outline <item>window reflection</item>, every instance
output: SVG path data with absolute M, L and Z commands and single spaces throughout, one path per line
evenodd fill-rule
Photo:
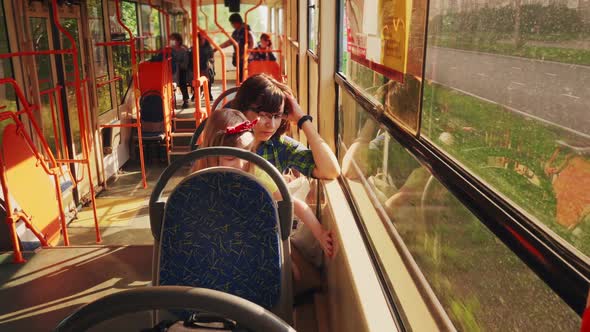
M 341 25 L 341 44 L 340 71 L 358 88 L 364 91 L 375 102 L 383 106 L 385 115 L 410 132 L 416 133 L 419 127 L 422 75 L 427 1 L 421 0 L 411 1 L 411 15 L 400 14 L 405 4 L 389 1 L 369 2 L 346 0 L 341 9 L 344 15 Z
M 64 111 L 56 109 L 58 108 L 57 98 L 62 97 L 57 93 L 50 90 L 55 87 L 55 64 L 51 55 L 34 55 L 39 84 L 41 108 L 41 113 L 40 125 L 43 133 L 54 155 L 58 155 L 57 147 L 62 138 L 59 137 L 61 132 L 59 127 L 57 131 L 58 138 L 53 126 L 52 115 L 57 117 L 58 113 Z M 36 51 L 49 50 L 50 48 L 48 31 L 49 27 L 48 19 L 43 17 L 30 17 L 29 22 L 32 34 L 33 46 Z
M 0 85 L 0 107 L 4 107 L 0 112 L 7 111 L 7 110 L 12 111 L 16 110 L 17 105 L 15 92 L 11 85 Z M 0 53 L 9 53 L 10 51 L 7 27 L 6 24 L 6 19 L 3 6 L 0 3 Z M 13 77 L 13 72 L 12 61 L 9 59 L 0 59 L 0 77 Z M 10 123 L 7 121 L 2 121 L 0 124 L 0 132 L 3 132 L 4 127 Z M 0 144 L 2 139 L 0 134 Z
M 162 47 L 162 40 L 160 13 L 149 5 L 143 4 L 141 6 L 141 17 L 142 35 L 144 38 L 142 39 L 143 49 L 146 50 L 156 50 Z M 145 56 L 149 58 L 149 54 Z
M 573 245 L 586 255 L 590 254 L 590 119 L 588 111 L 590 107 L 590 52 L 587 45 L 588 33 L 587 24 L 583 21 L 589 17 L 576 2 L 563 5 L 538 1 L 524 2 L 519 1 L 509 6 L 485 0 L 480 6 L 459 6 L 455 3 L 435 3 L 430 10 L 426 66 L 421 135 L 427 137 L 513 203 L 549 229 Z
M 308 43 L 309 43 L 308 47 L 312 52 L 316 54 L 318 53 L 319 35 L 319 27 L 320 21 L 319 23 L 320 11 L 320 1 L 308 0 Z
M 123 46 L 112 46 L 113 62 L 115 69 L 115 76 L 121 76 L 122 80 L 117 81 L 117 92 L 118 96 L 117 100 L 121 103 L 124 103 L 124 98 L 128 89 L 131 85 L 132 80 L 131 61 L 130 47 L 125 45 Z M 115 41 L 128 40 L 128 34 L 118 22 L 117 18 L 115 0 L 109 0 L 108 5 L 108 9 L 110 25 L 111 40 Z M 138 23 L 136 4 L 125 1 L 121 1 L 121 14 L 122 20 L 136 37 L 138 33 L 137 21 Z
M 110 80 L 110 77 L 108 68 L 107 47 L 93 45 L 94 71 L 96 77 L 98 106 L 99 114 L 103 114 L 112 109 L 111 88 L 112 84 L 102 85 L 101 83 Z M 88 21 L 91 39 L 93 44 L 99 43 L 105 41 L 105 35 L 103 18 L 102 1 L 100 0 L 92 0 L 87 1 L 88 17 Z
M 346 181 L 364 184 L 365 191 L 350 191 L 354 201 L 364 201 L 361 196 L 375 197 L 374 207 L 386 211 L 385 221 L 396 229 L 450 319 L 457 329 L 463 331 L 504 331 L 525 330 L 574 331 L 579 328 L 580 318 L 511 251 L 502 243 L 423 166 L 378 123 L 368 116 L 349 94 L 341 92 L 339 137 L 342 168 Z M 376 252 L 378 257 L 387 257 L 388 252 Z M 368 225 L 377 221 L 362 220 Z M 363 206 L 356 208 L 365 209 L 370 207 Z M 580 162 L 573 158 L 570 162 Z

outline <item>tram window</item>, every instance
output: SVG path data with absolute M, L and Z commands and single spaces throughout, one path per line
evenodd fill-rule
M 308 0 L 308 47 L 312 52 L 316 54 L 318 53 L 319 33 L 319 28 L 320 6 L 320 1 L 312 0 Z
M 162 38 L 161 23 L 160 14 L 157 10 L 146 4 L 141 4 L 141 25 L 142 29 L 141 34 L 147 38 L 143 40 L 143 46 L 145 50 L 156 50 L 162 48 Z
M 171 28 L 174 30 L 171 32 L 178 32 L 182 34 L 184 34 L 185 29 L 184 22 L 184 17 L 185 17 L 183 13 L 181 13 L 177 14 L 171 15 Z
M 480 6 L 467 9 L 451 3 L 437 3 L 430 9 L 425 79 L 428 83 L 424 90 L 422 128 L 421 133 L 522 210 L 540 223 L 543 228 L 560 236 L 584 254 L 590 257 L 590 132 L 590 118 L 588 111 L 590 102 L 590 51 L 585 44 L 588 37 L 588 25 L 582 22 L 589 17 L 585 12 L 574 8 L 551 4 L 520 2 L 517 7 L 501 7 L 499 3 L 485 0 Z
M 385 114 L 410 132 L 416 133 L 419 127 L 422 74 L 427 1 L 423 0 L 410 1 L 412 7 L 410 11 L 405 10 L 406 3 L 387 0 L 360 3 L 355 1 L 348 0 L 341 3 L 342 20 L 340 24 L 340 72 L 351 82 L 376 102 L 384 107 Z M 405 13 L 411 11 L 411 15 L 398 17 L 394 15 L 395 10 Z
M 283 22 L 284 18 L 284 14 L 283 8 L 278 8 L 277 11 L 278 21 L 277 19 L 278 34 L 281 35 L 284 33 L 284 26 Z
M 94 72 L 96 79 L 96 84 L 110 80 L 108 64 L 107 50 L 106 46 L 97 46 L 94 44 L 106 41 L 105 40 L 105 33 L 103 16 L 102 1 L 100 0 L 89 0 L 87 3 L 88 21 L 91 40 L 93 53 L 94 67 Z M 98 110 L 98 114 L 103 114 L 112 109 L 113 107 L 111 93 L 112 84 L 107 84 L 97 88 Z
M 55 137 L 55 132 L 53 128 L 52 115 L 51 110 L 57 108 L 57 98 L 61 98 L 54 93 L 49 92 L 55 85 L 55 67 L 51 55 L 34 55 L 37 78 L 39 82 L 39 89 L 41 93 L 40 99 L 42 112 L 40 112 L 41 116 L 40 123 L 41 128 L 53 153 L 56 154 Z M 51 49 L 49 32 L 49 21 L 47 17 L 30 17 L 29 22 L 31 29 L 34 51 L 41 51 Z M 53 100 L 53 105 L 50 103 Z M 51 97 L 53 94 L 53 99 Z
M 16 110 L 16 96 L 14 91 L 12 87 L 8 85 L 2 85 L 0 88 L 0 107 L 5 105 L 7 110 Z M 9 53 L 10 51 L 7 27 L 6 23 L 6 19 L 3 6 L 0 3 L 0 27 L 2 27 L 0 34 L 0 53 Z M 0 77 L 14 77 L 12 63 L 11 59 L 0 59 Z
M 8 110 L 16 110 L 17 105 L 15 92 L 11 85 L 0 85 L 0 107 L 7 107 L 0 110 L 0 112 Z M 9 42 L 5 15 L 3 6 L 0 2 L 0 53 L 6 53 L 10 52 Z M 0 59 L 0 77 L 14 77 L 12 63 L 9 59 Z M 2 132 L 4 127 L 10 123 L 7 121 L 0 122 L 0 132 Z M 0 136 L 0 143 L 2 139 Z
M 377 122 L 372 119 L 348 92 L 341 91 L 339 136 L 340 156 L 344 176 L 359 212 L 371 209 L 364 202 L 371 202 L 377 210 L 384 211 L 381 220 L 361 218 L 367 229 L 368 238 L 375 248 L 379 247 L 376 243 L 390 240 L 377 231 L 382 223 L 395 228 L 448 317 L 456 328 L 463 331 L 498 331 L 531 330 L 574 331 L 579 329 L 580 317 L 509 249 L 502 243 L 424 167 Z M 376 251 L 379 260 L 386 262 L 391 252 Z M 383 267 L 386 277 L 394 278 L 395 270 Z M 405 309 L 404 299 L 400 298 L 401 309 Z
M 122 80 L 117 81 L 117 92 L 118 96 L 117 100 L 122 104 L 125 102 L 124 98 L 128 89 L 131 85 L 132 74 L 131 67 L 130 48 L 127 46 L 112 46 L 113 62 L 115 69 L 115 76 L 121 76 Z M 115 41 L 120 40 L 127 40 L 129 37 L 127 33 L 118 22 L 116 14 L 115 0 L 109 0 L 108 4 L 111 40 Z M 121 14 L 123 22 L 129 27 L 134 35 L 138 34 L 137 4 L 126 1 L 121 2 Z

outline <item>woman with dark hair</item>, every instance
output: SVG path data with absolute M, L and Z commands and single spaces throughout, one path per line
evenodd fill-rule
M 234 53 L 232 59 L 232 63 L 237 69 L 238 76 L 243 80 L 243 61 L 244 50 L 246 46 L 249 50 L 253 47 L 254 41 L 254 36 L 249 26 L 244 23 L 242 18 L 240 14 L 236 13 L 230 15 L 229 20 L 231 24 L 234 29 L 231 36 L 238 44 L 238 49 L 234 49 Z M 219 45 L 222 49 L 233 45 L 231 41 L 227 40 Z M 247 41 L 247 46 L 246 43 L 246 34 L 248 34 Z
M 340 170 L 337 159 L 328 145 L 321 137 L 311 122 L 311 116 L 304 114 L 293 96 L 289 87 L 264 74 L 250 76 L 240 87 L 232 104 L 232 108 L 242 111 L 249 121 L 258 120 L 257 124 L 253 127 L 254 139 L 254 150 L 271 163 L 281 172 L 285 172 L 291 169 L 295 169 L 306 176 L 323 179 L 334 179 L 340 174 Z M 293 139 L 284 135 L 291 122 L 305 133 L 310 149 Z
M 187 48 L 183 43 L 183 37 L 178 33 L 172 33 L 170 36 L 170 42 L 172 61 L 172 71 L 176 81 L 181 91 L 183 99 L 182 108 L 187 108 L 189 97 L 187 83 L 187 75 L 189 68 L 189 52 Z
M 272 42 L 270 36 L 265 33 L 261 33 L 260 40 L 258 44 L 254 49 L 250 51 L 250 55 L 248 60 L 249 62 L 254 61 L 276 61 L 275 55 L 271 52 L 268 51 L 272 50 Z
M 207 77 L 208 79 L 209 97 L 212 102 L 213 100 L 212 89 L 212 85 L 214 81 L 215 72 L 214 65 L 214 50 L 213 48 L 205 36 L 205 34 L 202 30 L 198 32 L 199 50 L 199 58 L 200 74 Z M 193 97 L 194 100 L 194 94 Z

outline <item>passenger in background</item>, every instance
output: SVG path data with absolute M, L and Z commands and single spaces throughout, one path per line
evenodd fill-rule
M 276 57 L 273 53 L 268 51 L 272 50 L 272 42 L 270 36 L 265 33 L 261 33 L 260 40 L 256 48 L 250 51 L 251 52 L 248 60 L 249 62 L 254 61 L 276 61 Z
M 212 85 L 214 81 L 215 71 L 214 66 L 214 50 L 202 31 L 199 31 L 198 35 L 199 47 L 199 66 L 200 74 L 207 77 L 208 79 L 209 97 L 212 102 L 213 100 L 212 89 Z M 194 94 L 193 99 L 194 101 Z
M 236 66 L 239 77 L 243 80 L 243 58 L 244 52 L 246 45 L 246 33 L 248 33 L 248 49 L 252 49 L 254 42 L 254 36 L 251 31 L 250 27 L 245 24 L 244 23 L 242 18 L 239 13 L 235 13 L 229 16 L 229 20 L 232 25 L 234 30 L 231 36 L 238 44 L 238 48 L 237 51 L 234 47 L 234 53 L 232 59 L 232 64 Z M 220 48 L 226 48 L 233 45 L 230 39 L 220 44 Z
M 189 99 L 188 88 L 188 73 L 190 60 L 189 51 L 183 43 L 183 37 L 178 33 L 172 33 L 170 36 L 170 42 L 172 61 L 172 69 L 174 80 L 181 90 L 183 101 L 182 108 L 187 108 Z
M 254 137 L 253 150 L 266 159 L 283 174 L 293 168 L 306 176 L 322 179 L 336 179 L 340 173 L 340 168 L 336 157 L 328 145 L 322 138 L 312 123 L 312 117 L 303 113 L 288 87 L 265 74 L 259 74 L 250 77 L 241 85 L 232 103 L 232 107 L 243 112 L 250 121 L 259 120 L 253 128 Z M 310 149 L 293 139 L 284 135 L 288 128 L 291 122 L 305 133 Z
M 203 132 L 203 142 L 202 147 L 223 146 L 233 147 L 250 150 L 255 142 L 255 134 L 251 131 L 259 120 L 248 121 L 244 115 L 239 111 L 230 109 L 224 109 L 213 112 L 208 120 Z M 277 200 L 281 200 L 280 194 L 276 185 L 267 173 L 255 167 L 246 161 L 239 158 L 226 156 L 224 157 L 216 157 L 199 160 L 193 169 L 194 171 L 209 167 L 222 166 L 237 168 L 254 175 Z M 302 200 L 292 197 L 295 214 L 311 232 L 320 245 L 324 253 L 329 257 L 333 257 L 333 239 L 331 231 L 324 229 L 319 222 L 311 208 Z M 297 268 L 294 264 L 294 271 L 296 279 L 301 279 Z

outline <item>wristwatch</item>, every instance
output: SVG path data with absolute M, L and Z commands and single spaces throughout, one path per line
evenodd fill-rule
M 297 123 L 297 127 L 301 130 L 303 123 L 308 120 L 311 122 L 314 119 L 309 115 L 304 115 L 299 119 Z

